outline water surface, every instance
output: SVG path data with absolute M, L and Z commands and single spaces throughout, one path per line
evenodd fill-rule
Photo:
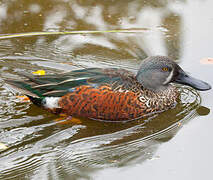
M 48 113 L 29 103 L 22 103 L 7 89 L 2 80 L 5 77 L 17 77 L 17 72 L 32 72 L 43 68 L 47 74 L 64 72 L 85 67 L 121 67 L 136 72 L 141 58 L 153 55 L 169 55 L 187 71 L 196 77 L 213 84 L 212 75 L 212 65 L 204 65 L 200 63 L 200 59 L 213 56 L 211 48 L 213 26 L 212 25 L 213 16 L 210 9 L 213 4 L 210 0 L 206 1 L 189 1 L 185 0 L 173 1 L 141 1 L 137 0 L 133 1 L 122 0 L 112 1 L 61 1 L 57 0 L 39 1 L 24 1 L 0 1 L 0 34 L 10 34 L 27 32 L 99 30 L 124 29 L 131 30 L 140 29 L 140 33 L 111 33 L 35 36 L 0 39 L 0 46 L 0 141 L 9 147 L 5 150 L 0 152 L 0 179 L 122 179 L 134 179 L 138 178 L 159 179 L 211 179 L 212 155 L 213 145 L 211 140 L 213 123 L 211 110 L 213 97 L 211 91 L 199 93 L 188 87 L 182 87 L 180 91 L 181 95 L 178 104 L 175 108 L 150 118 L 126 123 L 106 123 L 83 119 L 81 124 L 71 123 L 64 123 L 57 121 L 58 117 Z

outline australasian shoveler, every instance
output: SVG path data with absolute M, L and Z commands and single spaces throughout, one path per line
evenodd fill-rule
M 168 57 L 162 56 L 152 56 L 143 60 L 136 75 L 128 70 L 113 68 L 104 69 L 98 68 L 92 68 L 77 70 L 62 74 L 41 76 L 29 75 L 23 74 L 24 80 L 14 80 L 8 79 L 4 81 L 11 86 L 27 96 L 35 104 L 44 108 L 53 113 L 62 113 L 69 116 L 82 117 L 99 120 L 112 121 L 123 121 L 137 119 L 153 113 L 164 111 L 172 107 L 176 104 L 178 96 L 177 88 L 172 83 L 176 83 L 188 85 L 198 90 L 203 91 L 211 89 L 210 85 L 200 80 L 193 78 L 184 72 L 179 65 L 178 65 Z

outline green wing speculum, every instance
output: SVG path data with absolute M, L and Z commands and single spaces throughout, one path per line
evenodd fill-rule
M 103 84 L 112 84 L 115 82 L 122 82 L 122 81 L 121 77 L 116 75 L 112 76 L 110 76 L 108 72 L 107 74 L 104 69 L 98 68 L 88 68 L 90 69 L 85 69 L 77 70 L 66 73 L 54 75 L 36 76 L 35 75 L 21 74 L 25 79 L 23 80 L 13 80 L 9 79 L 5 80 L 7 84 L 8 84 L 13 87 L 12 88 L 16 89 L 24 94 L 34 97 L 47 97 L 45 96 L 57 97 L 62 96 L 69 92 L 70 92 L 75 88 L 84 85 L 90 85 L 96 87 L 97 87 Z M 117 71 L 117 69 L 109 69 L 112 71 Z

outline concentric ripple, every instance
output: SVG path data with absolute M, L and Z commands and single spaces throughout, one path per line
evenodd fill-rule
M 78 177 L 88 179 L 91 172 L 100 168 L 116 166 L 125 166 L 134 163 L 141 162 L 152 157 L 159 145 L 163 142 L 167 141 L 173 137 L 180 128 L 194 116 L 196 116 L 196 110 L 200 104 L 200 98 L 198 93 L 190 88 L 185 87 L 179 89 L 181 95 L 177 106 L 173 109 L 167 111 L 148 119 L 125 123 L 106 123 L 84 119 L 81 125 L 70 124 L 66 125 L 59 124 L 54 120 L 56 117 L 49 114 L 44 114 L 39 116 L 28 113 L 23 115 L 18 118 L 11 117 L 8 121 L 8 126 L 11 122 L 13 127 L 6 126 L 5 121 L 1 121 L 1 132 L 0 136 L 1 142 L 5 143 L 10 148 L 0 153 L 0 162 L 5 162 L 0 165 L 0 179 L 12 179 L 16 178 L 23 179 L 38 179 L 40 176 L 43 179 L 74 179 Z M 30 111 L 34 106 L 23 106 L 21 111 Z

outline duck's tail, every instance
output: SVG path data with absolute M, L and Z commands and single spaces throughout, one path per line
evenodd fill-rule
M 31 88 L 31 85 L 22 81 L 9 79 L 5 79 L 7 80 L 4 80 L 7 88 L 11 91 L 13 92 L 16 91 L 14 92 L 19 92 L 27 96 L 29 96 L 29 98 L 31 97 L 38 98 L 42 97 L 42 95 L 40 96 L 35 90 Z

